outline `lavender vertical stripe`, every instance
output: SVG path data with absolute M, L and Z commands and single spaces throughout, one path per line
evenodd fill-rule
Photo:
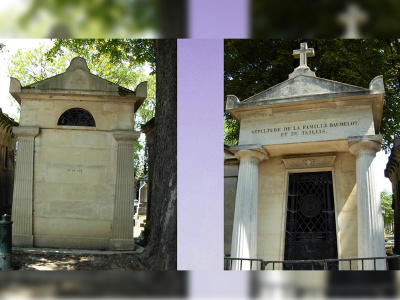
M 178 164 L 178 270 L 223 270 L 223 125 L 223 40 L 178 40 Z
M 250 2 L 249 0 L 188 0 L 188 30 L 190 38 L 248 38 L 250 34 L 249 24 Z

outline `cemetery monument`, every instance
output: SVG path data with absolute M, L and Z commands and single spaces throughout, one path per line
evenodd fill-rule
M 13 229 L 13 245 L 24 247 L 52 247 L 98 249 L 113 249 L 132 250 L 135 246 L 133 237 L 134 173 L 134 141 L 138 139 L 140 132 L 134 131 L 134 115 L 147 96 L 147 82 L 142 82 L 132 91 L 92 74 L 83 58 L 78 57 L 73 59 L 65 73 L 22 87 L 17 78 L 11 78 L 10 92 L 21 106 L 20 126 L 12 129 L 18 140 L 18 149 L 12 211 Z
M 383 221 L 378 190 L 374 178 L 373 161 L 377 151 L 381 148 L 382 137 L 379 133 L 385 91 L 382 75 L 372 79 L 368 89 L 317 77 L 307 65 L 307 58 L 314 56 L 314 50 L 307 47 L 307 43 L 302 43 L 300 50 L 294 50 L 295 57 L 300 58 L 300 65 L 289 75 L 289 79 L 242 101 L 233 95 L 227 96 L 226 110 L 240 123 L 239 143 L 227 149 L 240 161 L 238 174 L 230 258 L 247 258 L 279 261 L 298 260 L 313 260 L 376 257 L 385 257 Z M 332 269 L 349 269 L 349 261 L 330 265 Z M 385 260 L 377 260 L 376 269 L 386 269 Z M 364 261 L 364 269 L 374 269 L 373 261 Z M 243 262 L 243 269 L 250 269 L 250 263 Z M 361 264 L 352 263 L 352 269 L 361 268 Z M 233 269 L 240 269 L 239 263 L 233 262 Z

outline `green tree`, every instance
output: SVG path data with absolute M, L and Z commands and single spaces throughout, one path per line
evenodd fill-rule
M 154 116 L 155 98 L 155 74 L 146 75 L 145 71 L 146 59 L 148 59 L 150 67 L 154 67 L 154 55 L 151 55 L 152 45 L 150 41 L 146 40 L 138 40 L 136 44 L 140 50 L 141 55 L 121 53 L 124 51 L 114 51 L 113 46 L 123 49 L 133 49 L 135 44 L 131 41 L 127 42 L 120 40 L 121 46 L 116 45 L 116 40 L 92 40 L 94 44 L 79 39 L 75 45 L 73 40 L 56 40 L 53 47 L 42 45 L 39 48 L 27 51 L 17 51 L 10 60 L 8 66 L 8 70 L 9 76 L 17 78 L 23 86 L 51 77 L 66 71 L 71 60 L 76 56 L 80 56 L 86 59 L 90 71 L 94 74 L 129 89 L 134 90 L 139 83 L 143 81 L 148 81 L 148 96 L 139 109 L 136 114 L 135 130 L 140 130 L 140 124 L 146 122 Z M 144 152 L 145 141 L 141 139 L 135 142 L 135 178 L 144 175 L 144 165 L 145 161 Z M 74 47 L 67 47 L 72 44 Z M 15 99 L 11 98 L 14 103 Z
M 90 37 L 128 36 L 142 34 L 160 29 L 160 19 L 158 15 L 157 4 L 154 0 L 148 1 L 139 0 L 137 1 L 114 1 L 110 0 L 94 1 L 77 0 L 61 1 L 43 0 L 41 1 L 28 1 L 23 5 L 18 5 L 12 12 L 10 9 L 2 11 L 0 22 L 0 27 L 4 28 L 2 33 L 15 36 L 35 37 L 40 36 L 85 38 Z
M 298 49 L 301 42 L 307 41 L 309 47 L 314 48 L 316 55 L 308 60 L 309 67 L 320 77 L 358 86 L 368 88 L 371 80 L 378 75 L 383 75 L 386 93 L 381 125 L 381 133 L 384 137 L 382 148 L 387 152 L 390 148 L 394 136 L 400 129 L 400 112 L 398 108 L 398 100 L 400 96 L 400 48 L 399 41 L 395 39 L 375 40 L 377 39 L 359 40 L 320 39 L 313 40 L 291 39 L 271 39 L 267 40 L 225 40 L 225 71 L 225 101 L 227 95 L 232 94 L 243 100 L 288 79 L 288 75 L 298 66 L 298 61 L 293 58 L 292 53 L 294 49 Z M 239 124 L 225 111 L 225 143 L 231 145 L 237 143 L 239 128 Z
M 380 194 L 382 210 L 384 211 L 384 223 L 385 225 L 394 222 L 394 211 L 392 207 L 392 194 L 391 194 L 385 190 L 380 193 Z
M 146 262 L 147 269 L 156 270 L 176 270 L 177 266 L 177 41 L 170 39 L 155 40 L 157 72 L 157 98 L 154 129 L 154 150 L 153 183 L 151 187 L 151 216 L 150 233 L 147 246 L 142 256 Z

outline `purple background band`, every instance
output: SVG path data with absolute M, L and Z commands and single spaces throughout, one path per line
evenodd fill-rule
M 188 0 L 188 30 L 190 38 L 222 38 L 248 38 L 250 34 L 249 25 L 250 0 Z
M 223 270 L 223 126 L 223 39 L 218 40 L 178 40 L 178 158 L 177 163 L 178 183 L 178 270 Z
M 178 270 L 191 270 L 189 284 L 190 297 L 207 297 L 219 295 L 231 298 L 246 298 L 249 288 L 247 272 L 223 272 L 223 150 L 223 38 L 247 38 L 249 34 L 249 4 L 248 0 L 188 0 L 188 30 L 190 38 L 204 38 L 208 40 L 178 40 L 178 183 Z M 219 38 L 219 40 L 209 40 L 213 38 Z

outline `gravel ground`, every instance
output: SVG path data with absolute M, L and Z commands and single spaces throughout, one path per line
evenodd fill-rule
M 54 249 L 46 249 L 34 248 L 30 249 L 18 248 L 13 248 L 12 259 L 12 266 L 14 270 L 52 270 L 56 271 L 73 270 L 86 270 L 90 271 L 111 270 L 123 271 L 142 270 L 145 268 L 139 263 L 138 254 L 143 251 L 143 247 L 137 246 L 138 250 L 126 252 L 122 251 L 97 251 Z M 143 229 L 140 225 L 145 219 L 146 215 L 140 215 L 135 223 L 134 232 L 134 237 L 138 238 Z
M 22 250 L 13 250 L 12 257 L 12 266 L 14 270 L 52 270 L 56 271 L 73 270 L 86 270 L 90 271 L 107 270 L 143 270 L 138 258 L 138 253 L 125 253 L 121 252 L 112 254 L 111 253 L 101 254 L 101 251 L 92 251 L 96 253 L 83 253 L 77 250 L 75 254 L 73 250 L 66 253 L 57 253 L 50 251 L 35 252 Z

